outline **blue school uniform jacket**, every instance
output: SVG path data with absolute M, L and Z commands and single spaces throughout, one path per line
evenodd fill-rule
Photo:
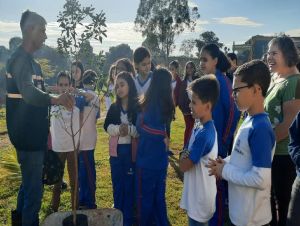
M 161 108 L 153 104 L 143 112 L 139 113 L 136 124 L 137 130 L 140 136 L 139 139 L 137 154 L 137 167 L 142 168 L 154 170 L 159 170 L 166 169 L 168 165 L 168 156 L 164 140 L 166 137 L 166 123 L 162 122 L 161 114 Z
M 289 130 L 290 138 L 290 142 L 288 147 L 291 158 L 296 166 L 297 176 L 300 177 L 300 112 L 299 112 L 291 126 Z
M 218 136 L 218 154 L 223 158 L 227 156 L 233 137 L 240 115 L 232 96 L 232 92 L 231 83 L 229 79 L 218 70 L 216 72 L 216 77 L 219 83 L 220 87 L 220 94 L 219 99 L 216 104 L 213 110 L 212 115 L 217 132 Z

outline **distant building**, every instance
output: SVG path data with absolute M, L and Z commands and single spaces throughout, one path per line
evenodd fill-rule
M 268 42 L 276 36 L 267 36 L 257 35 L 252 37 L 247 41 L 243 44 L 237 44 L 233 43 L 232 51 L 237 52 L 239 63 L 243 63 L 249 61 L 253 59 L 261 59 L 264 53 L 266 53 L 268 49 Z M 294 41 L 299 50 L 300 50 L 300 37 L 291 37 Z

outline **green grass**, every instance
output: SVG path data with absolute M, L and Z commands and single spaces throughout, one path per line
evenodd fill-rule
M 6 126 L 5 113 L 6 115 L 5 110 L 5 109 L 0 107 L 0 134 L 1 134 L 7 131 Z
M 177 226 L 182 226 L 187 225 L 187 218 L 185 212 L 179 208 L 179 203 L 183 185 L 178 172 L 177 164 L 179 151 L 182 147 L 183 139 L 184 121 L 181 113 L 177 110 L 176 120 L 172 123 L 171 148 L 175 153 L 174 157 L 170 158 L 171 165 L 170 163 L 168 170 L 167 187 L 166 196 L 169 220 L 172 225 Z M 99 208 L 111 207 L 113 203 L 112 190 L 112 186 L 110 172 L 108 148 L 108 136 L 103 129 L 103 120 L 98 121 L 98 138 L 95 156 L 97 175 L 97 179 L 96 202 Z M 0 225 L 10 225 L 10 210 L 15 208 L 18 189 L 20 183 L 17 178 L 9 177 L 1 177 L 1 175 L 7 175 L 9 172 L 0 165 Z M 43 200 L 40 215 L 41 222 L 49 214 L 51 197 L 52 193 L 52 186 L 45 186 Z M 70 194 L 69 190 L 62 193 L 61 198 L 60 211 L 68 211 L 71 209 Z M 0 146 L 0 160 L 2 160 L 9 155 L 13 155 L 14 151 L 13 147 L 10 145 Z M 6 131 L 5 119 L 0 115 L 0 132 L 4 127 Z M 65 172 L 65 180 L 68 181 L 67 174 Z M 0 139 L 8 139 L 1 135 Z M 11 160 L 16 164 L 16 160 Z

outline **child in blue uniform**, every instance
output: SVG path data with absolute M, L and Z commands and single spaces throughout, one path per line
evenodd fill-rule
M 212 118 L 212 108 L 217 101 L 219 96 L 219 85 L 214 75 L 205 75 L 190 84 L 188 88 L 191 93 L 191 101 L 190 105 L 193 118 L 199 120 L 195 124 L 187 149 L 181 152 L 179 164 L 180 168 L 184 173 L 184 184 L 180 207 L 186 210 L 189 221 L 189 226 L 207 226 L 208 222 L 215 212 L 216 186 L 216 181 L 214 177 L 210 177 L 206 165 L 210 159 L 216 159 L 218 151 L 217 135 Z
M 230 64 L 227 58 L 223 52 L 214 44 L 207 44 L 201 49 L 200 56 L 200 68 L 204 74 L 214 74 L 216 77 L 220 85 L 220 97 L 213 109 L 212 115 L 217 132 L 218 136 L 218 155 L 224 158 L 228 155 L 228 153 L 231 148 L 233 137 L 240 115 L 234 102 L 232 95 L 231 83 L 229 79 L 224 73 L 230 68 Z M 221 226 L 224 224 L 225 208 L 225 201 L 227 198 L 227 187 L 226 182 L 221 180 L 222 181 L 217 181 L 217 195 L 216 204 L 217 208 L 214 216 L 210 222 L 210 226 Z
M 143 47 L 140 47 L 135 50 L 133 55 L 134 63 L 135 68 L 137 73 L 135 76 L 135 84 L 137 89 L 138 95 L 141 95 L 146 93 L 150 85 L 152 77 L 151 66 L 151 56 L 150 52 L 147 48 Z
M 153 218 L 157 226 L 167 226 L 168 224 L 165 196 L 168 161 L 168 140 L 166 132 L 166 123 L 173 117 L 174 111 L 174 106 L 172 97 L 171 82 L 172 77 L 168 70 L 162 68 L 160 69 L 154 70 L 152 80 L 149 88 L 145 95 L 140 101 L 141 109 L 142 109 L 138 116 L 137 123 L 137 129 L 140 135 L 139 140 L 137 154 L 136 171 L 136 194 L 138 221 L 138 225 L 142 226 L 147 225 L 151 225 Z
M 116 97 L 116 102 L 111 105 L 106 117 L 104 124 L 104 128 L 110 136 L 109 146 L 110 156 L 111 174 L 113 186 L 114 207 L 122 211 L 124 226 L 130 226 L 133 224 L 134 190 L 134 185 L 135 169 L 134 162 L 135 158 L 134 153 L 137 153 L 133 150 L 134 148 L 133 141 L 138 135 L 135 125 L 137 110 L 137 91 L 131 74 L 127 72 L 122 72 L 117 75 L 115 85 Z

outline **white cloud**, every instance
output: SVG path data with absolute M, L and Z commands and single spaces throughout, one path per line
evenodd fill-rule
M 286 31 L 285 34 L 292 36 L 300 36 L 300 28 L 296 29 L 294 29 Z
M 106 33 L 107 37 L 103 37 L 103 41 L 101 44 L 99 41 L 95 40 L 91 40 L 90 42 L 95 52 L 99 52 L 101 50 L 108 51 L 110 46 L 115 46 L 120 44 L 125 43 L 131 46 L 131 48 L 135 48 L 140 45 L 143 41 L 143 39 L 141 33 L 135 31 L 134 28 L 134 23 L 132 22 L 120 22 L 116 23 L 107 23 Z M 57 39 L 58 36 L 59 38 L 60 32 L 61 32 L 59 26 L 58 28 L 58 23 L 54 22 L 52 27 L 48 26 L 47 29 L 47 33 L 49 37 L 53 34 L 53 38 Z M 84 27 L 79 27 L 78 30 L 78 34 L 80 34 L 84 29 Z
M 117 22 L 115 23 L 107 23 L 107 38 L 104 37 L 102 43 L 96 40 L 92 40 L 90 41 L 95 53 L 97 53 L 101 50 L 108 51 L 109 47 L 118 45 L 124 43 L 129 45 L 133 49 L 134 49 L 141 45 L 144 39 L 140 33 L 134 30 L 134 22 Z M 17 36 L 21 37 L 21 33 L 18 22 L 10 22 L 0 21 L 0 44 L 8 47 L 8 43 L 11 38 Z M 193 32 L 186 30 L 179 36 L 175 38 L 175 43 L 178 48 L 174 51 L 173 55 L 177 53 L 182 40 L 185 39 L 194 38 L 199 36 L 199 34 L 205 30 L 204 25 L 211 23 L 208 21 L 199 19 L 195 28 Z M 61 30 L 58 22 L 48 22 L 46 31 L 47 35 L 46 45 L 53 47 L 57 47 L 57 38 L 61 35 Z M 84 28 L 79 26 L 78 33 L 80 33 Z
M 10 22 L 0 21 L 0 32 L 4 32 L 8 33 L 19 32 L 20 34 L 20 27 L 19 23 L 14 22 Z
M 296 28 L 298 29 L 293 29 L 282 32 L 284 31 L 282 31 L 271 33 L 264 33 L 260 35 L 267 36 L 276 36 L 283 33 L 284 34 L 285 34 L 289 36 L 296 37 L 300 37 L 300 28 Z
M 218 23 L 223 24 L 233 25 L 240 26 L 257 27 L 262 26 L 263 24 L 253 21 L 248 18 L 244 17 L 225 17 L 221 18 L 214 18 Z
M 206 25 L 210 23 L 208 20 L 201 20 L 199 19 L 195 22 L 197 23 L 195 27 L 194 31 L 187 30 L 187 29 L 182 32 L 184 33 L 181 33 L 179 38 L 180 40 L 180 36 L 181 37 L 185 39 L 188 37 L 186 36 L 194 36 L 194 37 L 199 35 L 200 33 L 204 32 L 205 28 L 203 25 Z
M 196 21 L 197 25 L 206 25 L 210 23 L 208 22 L 210 21 L 206 20 L 197 19 Z
M 265 36 L 274 36 L 276 34 L 274 33 L 263 33 L 260 35 Z
M 107 23 L 107 38 L 104 37 L 102 44 L 97 41 L 91 41 L 91 45 L 93 46 L 95 52 L 99 52 L 100 48 L 105 51 L 108 51 L 109 47 L 117 45 L 123 43 L 130 44 L 131 48 L 135 48 L 141 44 L 143 40 L 141 33 L 134 31 L 134 22 L 121 22 L 117 23 Z M 21 32 L 20 30 L 19 23 L 13 22 L 0 21 L 0 45 L 5 45 L 7 48 L 8 46 L 9 39 L 15 36 L 21 36 Z M 46 44 L 53 47 L 57 46 L 57 38 L 61 35 L 61 30 L 58 22 L 49 22 L 47 25 L 47 37 Z M 78 32 L 79 34 L 83 31 L 84 27 L 79 27 Z
M 134 23 L 132 22 L 120 22 L 118 23 L 108 23 L 107 26 L 107 31 L 108 29 L 107 36 L 107 40 L 111 41 L 120 42 L 140 42 L 140 44 L 143 40 L 141 33 L 135 31 L 134 28 Z

